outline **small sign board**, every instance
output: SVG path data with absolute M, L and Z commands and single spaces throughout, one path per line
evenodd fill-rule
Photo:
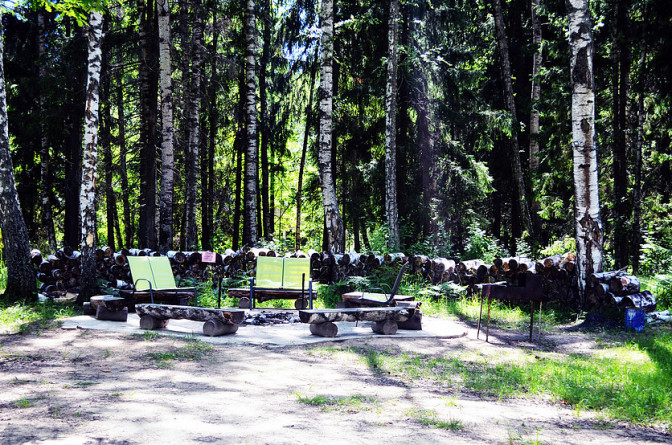
M 207 252 L 203 251 L 205 252 L 201 252 L 201 261 L 205 263 L 216 263 L 216 253 L 212 252 Z

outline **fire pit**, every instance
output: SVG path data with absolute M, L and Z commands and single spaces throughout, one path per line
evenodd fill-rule
M 268 326 L 282 324 L 301 323 L 297 313 L 277 311 L 261 311 L 263 312 L 248 313 L 245 319 L 240 325 Z

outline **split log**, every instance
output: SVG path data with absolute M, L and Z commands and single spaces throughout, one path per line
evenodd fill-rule
M 609 285 L 611 292 L 618 296 L 630 295 L 631 294 L 636 294 L 640 292 L 640 283 L 638 278 L 634 276 L 630 275 L 622 275 L 614 277 L 609 280 Z
M 142 315 L 140 318 L 140 328 L 146 330 L 152 330 L 164 328 L 168 326 L 169 319 L 163 319 L 159 318 L 149 315 Z

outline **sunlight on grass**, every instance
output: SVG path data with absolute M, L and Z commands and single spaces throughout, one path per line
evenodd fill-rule
M 73 316 L 78 313 L 78 309 L 70 305 L 57 305 L 49 302 L 43 303 L 38 303 L 27 305 L 18 303 L 7 306 L 0 302 L 0 333 L 26 333 L 31 327 L 36 326 L 43 328 L 49 327 L 51 321 Z
M 302 404 L 319 407 L 323 411 L 346 411 L 350 412 L 354 410 L 365 411 L 372 410 L 378 403 L 377 398 L 358 394 L 347 396 L 323 395 L 319 395 L 311 397 L 295 393 L 298 402 Z
M 495 358 L 479 353 L 462 351 L 453 355 L 438 357 L 415 353 L 399 353 L 375 350 L 371 348 L 322 349 L 313 353 L 328 355 L 340 360 L 359 360 L 377 374 L 413 380 L 427 380 L 451 390 L 471 392 L 498 398 L 539 397 L 578 408 L 601 411 L 611 417 L 637 422 L 672 422 L 672 336 L 669 332 L 648 336 L 639 336 L 623 346 L 607 347 L 592 354 L 573 354 L 565 355 L 522 350 L 515 354 L 500 354 Z

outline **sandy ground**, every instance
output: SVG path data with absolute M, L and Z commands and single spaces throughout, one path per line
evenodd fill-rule
M 173 360 L 159 360 L 157 354 L 181 351 L 191 343 L 180 337 L 58 328 L 26 335 L 0 335 L 0 443 L 127 444 L 237 443 L 246 444 L 406 444 L 410 443 L 581 444 L 619 444 L 672 443 L 672 436 L 663 429 L 623 424 L 590 413 L 539 400 L 491 400 L 442 388 L 422 380 L 406 380 L 392 376 L 380 376 L 371 365 L 345 354 L 325 353 L 315 347 L 367 346 L 388 351 L 415 351 L 438 356 L 458 356 L 473 350 L 488 354 L 508 354 L 534 345 L 527 343 L 525 334 L 492 330 L 489 343 L 477 339 L 474 328 L 455 322 L 450 329 L 468 331 L 468 336 L 457 338 L 410 338 L 366 337 L 337 342 L 283 347 L 232 343 L 209 345 L 200 359 L 191 360 L 186 356 Z M 595 344 L 590 335 L 574 333 L 546 337 L 544 342 L 559 350 L 590 350 Z M 302 403 L 300 399 L 318 396 L 351 401 L 324 407 Z M 430 413 L 455 429 L 422 424 L 418 413 Z

